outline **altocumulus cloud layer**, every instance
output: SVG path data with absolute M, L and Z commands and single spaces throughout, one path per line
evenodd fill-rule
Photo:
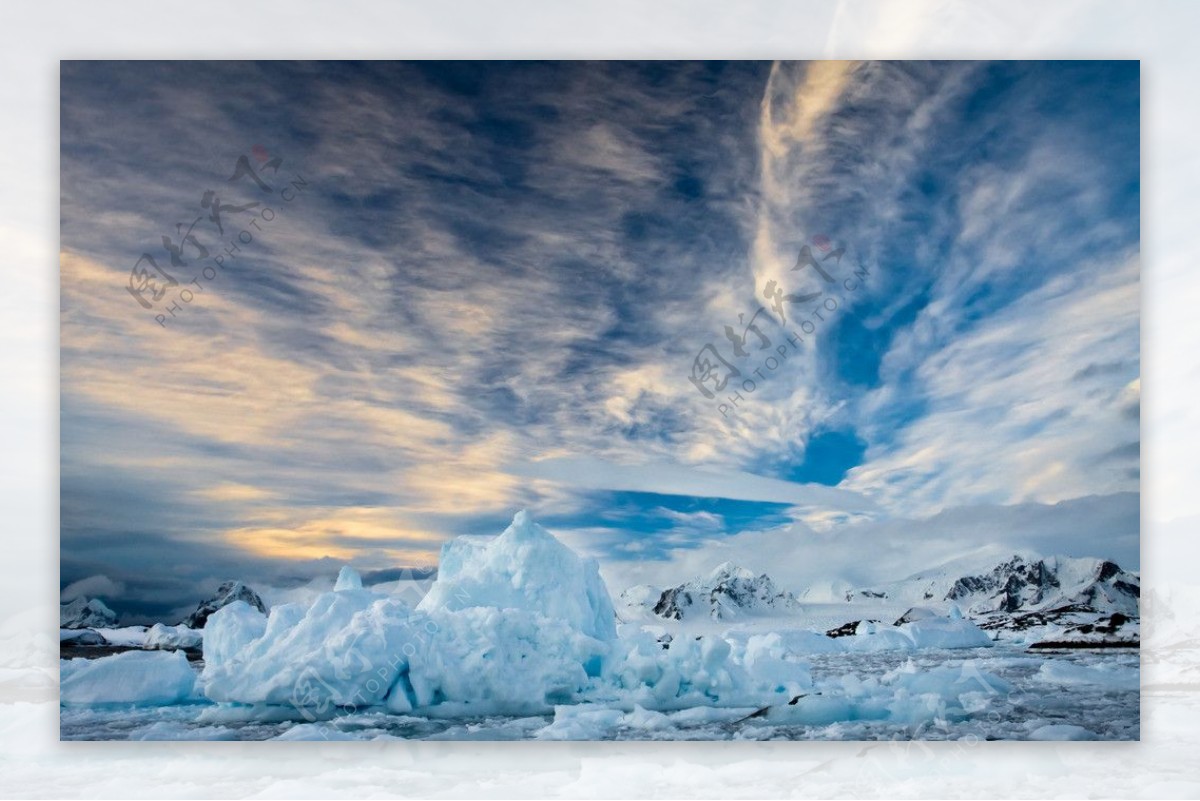
M 887 579 L 984 546 L 1110 556 L 1137 568 L 1139 365 L 1137 63 L 101 63 L 72 62 L 62 67 L 62 584 L 104 589 L 130 614 L 167 615 L 229 576 L 281 586 L 309 580 L 348 560 L 370 571 L 434 565 L 439 544 L 458 533 L 496 533 L 517 507 L 527 507 L 575 546 L 598 556 L 613 583 L 673 579 L 720 556 L 802 583 L 838 576 L 861 582 Z M 697 354 L 708 344 L 744 374 L 708 399 L 690 379 Z M 145 309 L 127 288 L 142 252 L 179 282 L 160 298 Z M 823 296 L 782 306 L 786 327 L 763 292 L 773 282 L 786 293 Z M 728 398 L 756 366 L 763 371 L 733 408 Z M 806 244 L 833 281 L 797 258 Z M 724 328 L 747 336 L 741 360 Z M 838 309 L 812 318 L 827 297 Z

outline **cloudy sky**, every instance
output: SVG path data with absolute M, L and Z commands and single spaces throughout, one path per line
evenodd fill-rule
M 796 590 L 831 578 L 864 584 L 889 580 L 964 554 L 1020 550 L 1109 557 L 1139 568 L 1139 70 L 1137 62 L 655 63 L 63 63 L 61 84 L 61 578 L 65 596 L 99 594 L 131 620 L 174 616 L 230 577 L 273 589 L 331 576 L 347 561 L 383 581 L 435 563 L 441 542 L 460 534 L 497 534 L 521 507 L 600 564 L 615 591 L 636 582 L 674 583 L 731 558 Z

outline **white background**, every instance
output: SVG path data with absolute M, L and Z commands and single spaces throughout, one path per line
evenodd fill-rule
M 739 797 L 774 796 L 931 797 L 958 796 L 1200 796 L 1200 640 L 1177 637 L 1200 616 L 1200 550 L 1190 534 L 1200 520 L 1195 451 L 1200 382 L 1200 273 L 1195 268 L 1200 220 L 1196 203 L 1200 2 L 865 2 L 553 2 L 334 3 L 262 2 L 7 3 L 0 10 L 0 172 L 4 185 L 0 206 L 0 542 L 0 795 L 73 797 L 676 796 Z M 1143 587 L 1161 601 L 1147 606 L 1142 743 L 1063 744 L 599 743 L 58 743 L 57 735 L 58 455 L 58 60 L 77 58 L 214 58 L 916 58 L 1136 58 L 1142 60 L 1143 142 Z M 1156 620 L 1173 614 L 1173 639 L 1154 638 Z

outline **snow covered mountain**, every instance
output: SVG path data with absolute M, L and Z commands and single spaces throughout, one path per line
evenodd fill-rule
M 1112 561 L 1096 558 L 1042 557 L 1030 554 L 1015 554 L 988 569 L 963 570 L 961 564 L 953 563 L 919 573 L 900 581 L 846 592 L 846 601 L 894 601 L 920 606 L 953 602 L 972 616 L 1063 610 L 1084 611 L 1108 614 L 1116 612 L 1137 618 L 1140 589 L 1139 576 L 1122 569 Z
M 60 628 L 69 629 L 108 627 L 114 626 L 118 616 L 99 599 L 89 599 L 81 597 L 75 599 L 69 603 L 60 605 Z
M 854 588 L 850 582 L 844 579 L 836 578 L 813 583 L 800 593 L 800 600 L 806 603 L 839 603 L 847 600 L 847 596 L 853 594 Z
M 654 616 L 652 611 L 660 598 L 663 591 L 661 587 L 645 584 L 630 587 L 622 592 L 615 601 L 619 621 L 626 622 Z
M 1091 558 L 1076 559 L 1059 557 L 1031 560 L 1015 556 L 986 574 L 959 578 L 944 599 L 962 604 L 971 614 L 998 612 L 1050 611 L 1070 608 L 1076 610 L 1111 614 L 1117 612 L 1130 617 L 1138 617 L 1140 581 L 1136 575 L 1123 570 L 1113 561 Z
M 886 603 L 892 606 L 923 606 L 943 604 L 946 595 L 960 578 L 989 572 L 997 565 L 1013 557 L 1013 551 L 988 545 L 973 550 L 958 557 L 912 574 L 902 579 L 863 587 L 848 588 L 838 600 L 849 602 L 868 601 Z M 1032 552 L 1021 553 L 1022 558 L 1035 559 L 1040 557 Z
M 240 581 L 225 581 L 219 587 L 216 594 L 212 597 L 200 603 L 195 611 L 190 614 L 182 623 L 190 628 L 200 629 L 204 627 L 210 615 L 222 607 L 239 600 L 244 601 L 261 612 L 266 613 L 266 606 L 255 591 Z
M 726 620 L 746 613 L 761 614 L 791 611 L 799 608 L 799 603 L 791 593 L 779 590 L 766 574 L 756 576 L 750 571 L 726 562 L 705 577 L 700 577 L 661 592 L 656 598 L 643 587 L 630 588 L 621 598 L 629 605 L 639 600 L 646 605 L 653 604 L 651 610 L 653 614 L 666 619 L 679 620 L 701 617 L 717 620 Z

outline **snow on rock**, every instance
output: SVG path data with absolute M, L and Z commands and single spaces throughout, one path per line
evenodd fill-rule
M 105 638 L 99 633 L 90 629 L 60 629 L 60 644 L 66 643 L 83 646 L 93 646 L 106 644 Z
M 935 610 L 928 607 L 924 607 L 916 606 L 909 609 L 895 621 L 895 625 L 902 625 L 902 624 L 935 617 L 939 617 L 942 615 Z
M 905 603 L 909 606 L 939 605 L 945 601 L 946 595 L 961 577 L 986 572 L 996 566 L 1005 556 L 1004 551 L 993 546 L 985 546 L 933 567 L 916 572 L 902 579 L 851 590 L 844 595 L 844 601 L 883 600 Z M 1024 558 L 1037 559 L 1036 555 L 1029 551 Z
M 200 629 L 204 628 L 209 617 L 218 610 L 237 601 L 245 602 L 259 611 L 264 613 L 268 610 L 259 595 L 252 589 L 239 581 L 225 581 L 219 587 L 215 595 L 199 604 L 196 610 L 189 615 L 183 622 L 185 626 L 195 629 Z
M 971 621 L 952 615 L 945 617 L 925 613 L 912 614 L 917 610 L 909 610 L 896 624 L 889 626 L 874 620 L 858 620 L 847 623 L 826 632 L 826 637 L 836 641 L 840 650 L 860 652 L 867 651 L 908 650 L 926 648 L 954 649 L 993 646 L 992 642 L 985 632 Z
M 881 621 L 875 620 L 854 620 L 833 628 L 826 631 L 826 637 L 835 638 L 853 636 L 859 633 L 868 634 L 874 634 L 876 625 Z
M 1140 581 L 1136 575 L 1123 570 L 1115 562 L 1100 559 L 1056 557 L 1037 559 L 1016 555 L 984 574 L 959 578 L 946 594 L 946 600 L 959 602 L 967 606 L 970 613 L 1034 611 L 1048 610 L 1068 607 L 1095 612 L 1111 613 L 1116 612 L 1131 616 L 1138 616 Z
M 117 620 L 117 614 L 99 599 L 89 599 L 80 597 L 66 604 L 60 604 L 60 628 L 98 628 L 114 626 Z
M 654 614 L 667 619 L 682 620 L 698 616 L 718 620 L 733 618 L 743 613 L 758 614 L 792 611 L 800 607 L 792 593 L 778 590 L 767 574 L 756 576 L 750 571 L 727 562 L 714 569 L 708 576 L 697 578 L 663 592 L 653 607 Z
M 1086 617 L 1078 614 L 1064 615 L 1055 621 L 1056 625 L 1044 627 L 1041 632 L 1042 638 L 1029 646 L 1034 649 L 1088 648 L 1093 647 L 1138 647 L 1140 643 L 1140 621 L 1117 612 L 1107 616 L 1091 616 L 1091 619 L 1075 622 L 1071 618 Z
M 145 626 L 136 625 L 116 628 L 78 629 L 60 629 L 60 642 L 70 642 L 80 645 L 112 645 L 126 647 L 143 647 L 147 630 Z
M 1138 616 L 1140 580 L 1136 574 L 1123 570 L 1113 561 L 1097 558 L 1041 557 L 1029 552 L 1014 554 L 1003 560 L 982 562 L 986 554 L 974 554 L 910 576 L 906 579 L 848 592 L 845 600 L 887 599 L 921 605 L 956 602 L 971 616 L 1054 610 L 1065 607 L 1101 613 L 1119 612 L 1129 616 Z
M 149 649 L 156 649 L 169 650 L 185 648 L 196 648 L 200 646 L 203 639 L 203 630 L 189 628 L 183 625 L 169 626 L 156 622 L 150 629 L 146 631 L 142 647 Z
M 622 592 L 618 599 L 618 613 L 621 620 L 626 621 L 642 620 L 653 617 L 653 608 L 657 603 L 663 591 L 660 587 L 644 584 L 631 587 Z
M 524 610 L 564 622 L 573 629 L 601 641 L 612 641 L 616 634 L 614 609 L 607 589 L 601 578 L 595 560 L 581 558 L 534 521 L 526 510 L 516 514 L 511 525 L 498 537 L 485 542 L 463 537 L 452 540 L 442 548 L 437 578 L 417 608 L 422 611 L 445 610 L 452 611 L 476 607 Z
M 1042 557 L 1031 553 L 1015 554 L 997 562 L 989 548 L 899 581 L 849 593 L 848 600 L 878 604 L 914 604 L 896 623 L 910 622 L 937 609 L 948 609 L 951 617 L 969 617 L 985 630 L 995 632 L 996 637 L 1012 643 L 1034 643 L 1034 647 L 1081 647 L 1090 644 L 1106 647 L 1137 645 L 1140 598 L 1140 577 L 1109 560 L 1094 558 Z M 1129 621 L 1117 628 L 1112 619 Z
M 194 672 L 181 652 L 129 651 L 96 659 L 74 659 L 60 661 L 60 700 L 66 705 L 128 704 L 145 705 L 165 705 L 179 703 L 192 697 L 195 680 Z

